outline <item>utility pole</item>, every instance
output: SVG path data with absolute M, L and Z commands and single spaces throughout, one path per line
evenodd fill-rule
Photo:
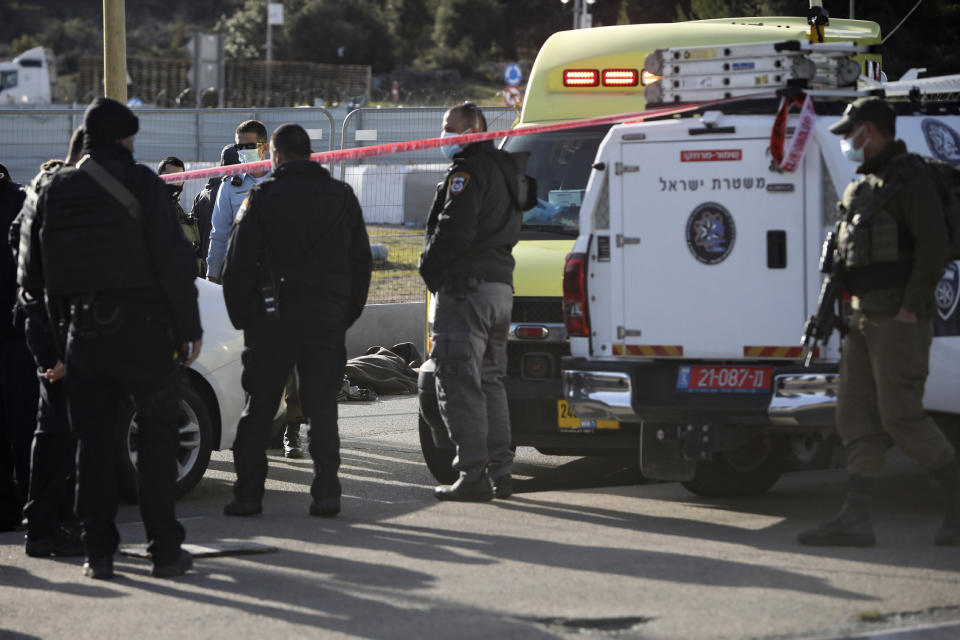
M 855 0 L 850 0 L 849 5 L 849 19 L 855 19 Z
M 266 61 L 265 74 L 265 86 L 266 90 L 265 95 L 267 106 L 270 106 L 271 92 L 271 70 L 273 58 L 273 42 L 272 29 L 273 25 L 283 25 L 283 11 L 284 5 L 280 2 L 271 2 L 268 0 L 267 7 Z
M 127 99 L 127 76 L 125 30 L 125 0 L 103 0 L 104 77 L 104 95 L 126 105 Z
M 592 16 L 589 12 L 588 7 L 596 2 L 596 0 L 573 0 L 573 29 L 591 28 L 592 24 Z M 564 4 L 568 3 L 572 0 L 560 0 Z

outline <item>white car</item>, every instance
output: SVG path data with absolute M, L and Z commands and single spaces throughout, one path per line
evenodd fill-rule
M 207 467 L 212 451 L 231 448 L 235 439 L 237 424 L 244 406 L 245 395 L 241 385 L 241 355 L 243 344 L 242 332 L 233 328 L 227 315 L 221 286 L 197 278 L 198 297 L 203 333 L 203 348 L 197 360 L 185 370 L 186 382 L 182 396 L 179 428 L 180 448 L 178 455 L 178 496 L 183 496 L 199 482 Z M 122 421 L 130 426 L 122 432 L 122 444 L 118 447 L 117 468 L 120 493 L 127 499 L 136 500 L 137 492 L 136 468 L 137 450 L 137 428 L 136 415 L 131 404 Z

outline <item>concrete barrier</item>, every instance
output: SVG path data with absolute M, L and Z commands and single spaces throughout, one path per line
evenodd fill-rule
M 348 331 L 346 337 L 347 358 L 350 358 L 365 354 L 371 346 L 382 346 L 389 347 L 402 342 L 412 342 L 424 358 L 426 317 L 425 313 L 425 303 L 416 303 L 374 304 L 366 306 L 360 318 Z

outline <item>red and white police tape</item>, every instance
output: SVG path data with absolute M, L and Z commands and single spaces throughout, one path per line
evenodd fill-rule
M 523 127 L 507 130 L 482 132 L 444 138 L 433 138 L 356 148 L 314 153 L 310 157 L 312 162 L 325 163 L 351 160 L 458 144 L 463 145 L 500 138 L 558 131 L 613 123 L 642 121 L 654 117 L 661 117 L 693 111 L 703 110 L 710 107 L 751 98 L 775 97 L 775 93 L 771 91 L 733 98 L 647 110 L 631 113 L 597 117 L 559 123 Z M 271 161 L 265 160 L 258 162 L 208 168 L 159 176 L 166 182 L 181 182 L 198 179 L 207 179 L 232 175 L 267 171 L 271 170 Z

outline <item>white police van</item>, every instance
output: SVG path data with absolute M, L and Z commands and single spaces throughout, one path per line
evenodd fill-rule
M 821 278 L 818 267 L 821 242 L 834 225 L 836 204 L 846 184 L 854 178 L 856 165 L 845 158 L 828 127 L 840 117 L 845 100 L 816 99 L 816 121 L 789 115 L 786 128 L 808 133 L 805 151 L 792 172 L 777 168 L 771 157 L 771 134 L 779 101 L 746 99 L 679 117 L 615 125 L 601 144 L 580 211 L 579 235 L 564 272 L 564 308 L 572 355 L 562 361 L 563 395 L 587 431 L 603 419 L 640 425 L 640 470 L 649 478 L 682 481 L 689 490 L 702 495 L 745 495 L 766 492 L 784 471 L 791 439 L 833 432 L 840 337 L 834 335 L 809 368 L 804 368 L 800 338 L 806 319 L 816 310 Z M 936 293 L 938 309 L 924 406 L 948 422 L 960 413 L 960 309 L 960 262 L 948 265 Z M 960 166 L 960 112 L 957 104 L 898 102 L 897 136 L 912 150 Z

